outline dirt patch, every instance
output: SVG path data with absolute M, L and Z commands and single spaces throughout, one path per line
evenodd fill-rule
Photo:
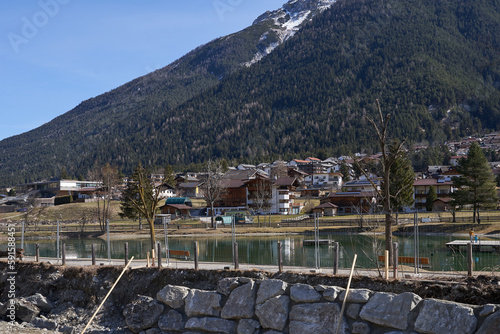
M 140 268 L 136 269 L 128 269 L 111 295 L 114 304 L 121 309 L 139 294 L 153 297 L 167 284 L 180 285 L 192 288 L 208 290 L 216 290 L 218 281 L 226 277 L 247 277 L 255 279 L 275 278 L 291 283 L 303 283 L 315 286 L 319 284 L 346 287 L 348 278 L 323 274 L 275 273 L 256 271 L 216 270 L 202 270 Z M 28 297 L 38 292 L 50 299 L 62 302 L 70 301 L 80 307 L 92 307 L 106 294 L 122 271 L 122 267 L 103 266 L 85 267 L 63 267 L 40 263 L 18 263 L 16 281 L 17 297 Z M 390 292 L 394 293 L 413 292 L 424 298 L 434 298 L 476 305 L 481 305 L 491 303 L 500 304 L 500 282 L 498 277 L 487 276 L 458 280 L 445 277 L 433 280 L 395 280 L 388 281 L 375 277 L 353 277 L 352 288 L 365 288 L 378 292 Z M 0 301 L 4 302 L 8 299 L 5 279 L 0 282 L 0 288 L 3 292 L 0 296 Z M 6 261 L 0 261 L 0 270 L 5 274 L 7 270 Z

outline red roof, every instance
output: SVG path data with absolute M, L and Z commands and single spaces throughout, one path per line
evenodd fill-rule
M 313 157 L 308 157 L 307 159 L 315 161 L 322 161 L 320 159 Z

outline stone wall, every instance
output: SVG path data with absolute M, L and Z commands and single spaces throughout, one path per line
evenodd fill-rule
M 135 333 L 155 334 L 162 333 L 236 333 L 240 334 L 275 333 L 306 334 L 335 333 L 339 322 L 342 304 L 345 298 L 345 288 L 321 285 L 313 286 L 301 283 L 289 284 L 281 280 L 273 279 L 256 280 L 245 277 L 238 278 L 225 278 L 220 280 L 216 292 L 173 285 L 167 285 L 157 293 L 156 298 L 139 296 L 124 308 L 123 313 L 128 328 Z M 352 289 L 348 295 L 339 333 L 366 334 L 388 333 L 392 334 L 403 333 L 459 334 L 476 333 L 487 334 L 500 333 L 500 308 L 496 305 L 474 306 L 432 299 L 424 299 L 411 292 L 396 294 L 372 291 L 367 289 Z

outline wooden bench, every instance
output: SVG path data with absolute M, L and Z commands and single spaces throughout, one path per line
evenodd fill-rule
M 190 253 L 189 251 L 181 250 L 170 250 L 169 248 L 169 257 L 173 258 L 177 258 L 184 259 L 186 260 L 190 258 Z
M 401 264 L 409 264 L 414 265 L 415 263 L 415 259 L 414 257 L 404 256 L 399 256 L 398 259 L 398 263 Z M 429 258 L 425 257 L 418 257 L 419 266 L 424 267 L 431 267 L 430 260 Z M 379 255 L 378 260 L 381 262 L 385 262 L 385 256 L 381 255 Z

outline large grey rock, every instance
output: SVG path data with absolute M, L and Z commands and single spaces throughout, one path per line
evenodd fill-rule
M 479 329 L 476 333 L 477 334 L 496 334 L 500 332 L 500 311 L 499 311 L 487 317 Z
M 290 298 L 294 301 L 298 303 L 310 303 L 317 302 L 321 300 L 321 296 L 312 286 L 305 284 L 297 283 L 292 286 L 290 290 Z
M 350 289 L 349 292 L 346 302 L 351 303 L 367 303 L 373 293 L 371 290 L 365 289 Z M 340 301 L 344 301 L 346 292 L 345 290 L 340 293 L 339 299 Z
M 237 330 L 237 334 L 258 334 L 259 332 L 260 327 L 261 327 L 259 322 L 255 320 L 251 319 L 241 319 L 238 324 Z
M 345 291 L 345 289 L 340 287 L 334 286 L 325 286 L 327 287 L 323 287 L 323 298 L 327 300 L 328 301 L 335 301 L 339 295 L 340 294 L 344 291 Z
M 161 330 L 168 331 L 182 331 L 184 328 L 184 323 L 182 315 L 178 312 L 174 310 L 170 310 L 166 315 L 161 315 L 158 321 L 158 326 Z
M 346 315 L 351 318 L 354 319 L 358 319 L 362 304 L 349 304 L 346 308 Z
M 407 329 L 408 325 L 410 312 L 414 309 L 421 300 L 421 299 L 418 295 L 408 292 L 403 293 L 399 295 L 395 295 L 390 293 L 385 293 L 379 292 L 372 296 L 369 301 L 365 304 L 360 313 L 360 318 L 367 321 L 380 325 L 403 330 Z
M 340 317 L 340 308 L 337 304 L 328 302 L 326 303 L 302 304 L 294 305 L 290 313 L 290 317 L 289 334 L 298 334 L 311 333 L 318 334 L 335 333 Z M 345 333 L 346 329 L 346 321 L 342 321 L 340 333 Z
M 260 321 L 262 327 L 266 329 L 274 329 L 279 331 L 283 330 L 286 324 L 288 318 L 289 304 L 290 300 L 288 296 L 284 295 L 279 295 L 281 296 L 274 297 L 261 304 L 256 305 L 256 314 Z
M 220 301 L 221 303 L 221 295 L 215 292 L 193 289 L 189 291 L 189 292 L 185 300 L 185 311 L 188 317 L 199 316 L 219 316 L 221 308 Z
M 57 328 L 58 324 L 56 321 L 37 317 L 35 318 L 33 318 L 30 323 L 35 327 L 45 329 L 51 330 L 55 330 Z
M 189 289 L 181 286 L 167 285 L 161 290 L 157 293 L 156 298 L 159 301 L 164 303 L 174 309 L 179 308 L 184 306 L 184 301 L 189 292 Z
M 158 321 L 160 316 L 164 310 L 164 306 L 154 299 L 150 297 L 146 296 L 137 296 L 139 297 L 126 306 L 123 312 L 123 316 L 128 327 L 132 332 L 137 333 L 150 328 L 154 326 Z
M 354 334 L 370 334 L 370 328 L 368 324 L 363 322 L 355 322 L 354 324 L 353 322 L 351 333 Z
M 273 279 L 269 279 L 267 280 L 263 280 L 260 285 L 257 295 L 256 304 L 260 304 L 274 297 L 284 294 L 287 288 L 287 283 L 281 280 Z
M 239 283 L 239 279 L 234 277 L 230 277 L 228 278 L 224 278 L 220 280 L 219 281 L 217 287 L 217 292 L 218 292 L 224 295 L 229 295 L 231 291 L 238 287 L 240 285 Z
M 42 312 L 47 313 L 49 312 L 55 307 L 53 303 L 44 296 L 39 293 L 36 293 L 36 294 L 26 298 L 24 299 L 32 303 L 39 308 Z
M 236 323 L 233 321 L 217 318 L 206 317 L 204 318 L 191 318 L 186 322 L 185 329 L 190 330 L 201 330 L 209 332 L 232 334 L 236 332 Z
M 488 316 L 493 313 L 497 310 L 497 306 L 493 304 L 487 304 L 483 306 L 483 308 L 479 314 L 479 316 L 484 317 L 484 316 Z
M 24 322 L 30 322 L 36 317 L 40 314 L 40 309 L 32 303 L 23 299 L 12 299 L 5 303 L 0 311 L 0 313 L 5 315 L 5 316 L 8 321 L 12 321 L 16 318 Z
M 476 330 L 477 321 L 472 308 L 465 305 L 443 301 L 430 299 L 424 301 L 422 308 L 415 322 L 414 329 L 420 333 L 437 334 L 447 334 L 451 333 L 456 334 L 465 334 L 472 333 Z
M 254 316 L 255 308 L 255 299 L 257 287 L 254 281 L 250 281 L 250 282 L 233 290 L 230 295 L 221 312 L 221 317 L 227 319 L 232 319 L 251 318 Z

